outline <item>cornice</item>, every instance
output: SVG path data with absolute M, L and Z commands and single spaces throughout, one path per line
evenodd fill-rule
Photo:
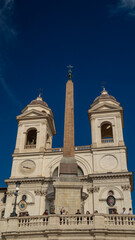
M 81 182 L 94 182 L 92 181 L 97 180 L 118 179 L 129 178 L 131 186 L 131 191 L 133 191 L 133 173 L 131 172 L 115 172 L 117 173 L 112 173 L 90 174 L 80 178 Z M 20 181 L 23 185 L 23 183 L 27 184 L 32 183 L 42 183 L 40 184 L 48 183 L 52 183 L 56 181 L 55 179 L 42 177 L 36 177 L 34 178 L 14 178 L 6 179 L 5 182 L 7 185 L 16 184 L 17 181 Z M 129 189 L 128 185 L 122 185 L 122 189 L 124 190 L 128 190 Z
M 122 149 L 127 150 L 127 147 L 125 146 L 108 146 L 104 147 L 106 146 L 102 147 L 99 147 L 93 148 L 91 144 L 91 152 L 92 152 L 96 151 L 94 152 L 99 151 L 113 150 L 118 150 Z
M 17 157 L 30 156 L 34 156 L 32 155 L 37 156 L 41 155 L 44 156 L 45 155 L 45 151 L 40 152 L 42 151 L 38 152 L 35 151 L 31 152 L 25 152 L 21 153 L 23 152 L 19 153 L 15 153 L 15 151 L 12 155 L 12 157 Z
M 109 173 L 101 173 L 89 174 L 85 176 L 81 177 L 81 181 L 84 182 L 84 181 L 93 182 L 93 180 L 99 180 L 112 179 L 116 179 L 129 178 L 131 183 L 132 188 L 131 188 L 133 191 L 133 172 L 111 172 Z
M 119 178 L 128 177 L 126 176 L 130 177 L 134 174 L 131 172 L 109 172 L 107 173 L 100 173 L 90 174 L 89 173 L 88 178 L 97 179 L 99 179 L 104 178 L 102 179 L 107 178 Z
M 46 114 L 45 113 L 43 117 L 42 115 L 40 116 L 26 116 L 18 117 L 17 120 L 18 121 L 33 120 L 38 119 L 44 119 L 48 118 L 48 115 Z
M 116 152 L 116 150 L 120 150 L 122 149 L 127 150 L 127 147 L 125 146 L 113 146 L 99 147 L 93 148 L 92 145 L 89 145 L 89 149 L 83 149 L 83 146 L 80 146 L 80 149 L 78 146 L 74 148 L 76 149 L 74 150 L 76 154 L 81 153 L 91 153 L 91 154 L 95 152 L 115 150 Z M 34 156 L 38 156 L 40 155 L 44 156 L 51 155 L 61 155 L 63 154 L 63 150 L 59 151 L 55 151 L 55 147 L 53 152 L 53 148 L 49 150 L 48 148 L 46 151 L 45 147 L 43 151 L 37 151 L 27 152 L 15 153 L 15 151 L 12 155 L 12 157 L 18 157 L 29 156 L 33 156 L 34 153 Z M 60 149 L 62 149 L 61 147 Z
M 109 113 L 119 112 L 122 112 L 124 110 L 121 108 L 117 109 L 106 109 L 96 110 L 90 109 L 88 110 L 88 114 L 90 115 L 94 114 L 93 115 L 101 114 L 100 115 L 102 114 Z
M 52 182 L 56 181 L 55 180 L 51 178 L 39 177 L 40 178 L 36 177 L 38 178 L 14 178 L 6 179 L 5 182 L 7 185 L 14 184 L 16 184 L 17 180 L 18 181 L 22 184 L 23 183 L 27 184 L 32 183 L 42 183 L 42 184 L 50 182 L 48 183 Z

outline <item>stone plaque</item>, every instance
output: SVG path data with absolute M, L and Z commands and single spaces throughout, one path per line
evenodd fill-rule
M 60 163 L 60 174 L 76 174 L 77 176 L 77 164 L 75 163 Z
M 70 182 L 56 182 L 55 184 L 54 182 L 55 192 L 55 210 L 56 214 L 58 214 L 60 213 L 60 209 L 63 207 L 66 208 L 64 209 L 70 213 L 68 214 L 75 214 L 78 208 L 81 212 L 81 199 L 82 185 L 81 187 L 80 183 Z
M 100 161 L 100 164 L 101 168 L 105 169 L 106 170 L 111 170 L 117 167 L 117 158 L 112 155 L 108 155 L 104 156 Z

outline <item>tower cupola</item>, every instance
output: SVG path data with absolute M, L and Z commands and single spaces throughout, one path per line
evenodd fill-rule
M 117 104 L 119 107 L 120 103 L 115 99 L 116 98 L 112 96 L 108 94 L 108 93 L 104 87 L 103 89 L 100 96 L 98 96 L 94 101 L 92 105 L 91 103 L 91 107 L 92 107 L 100 103 L 105 102 L 110 102 L 114 104 Z

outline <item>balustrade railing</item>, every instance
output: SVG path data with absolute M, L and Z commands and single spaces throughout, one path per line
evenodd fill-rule
M 133 215 L 107 215 L 109 216 L 105 216 L 105 225 L 108 227 L 116 226 L 121 227 L 119 226 L 124 227 L 135 227 L 135 216 Z
M 100 220 L 106 229 L 107 228 L 111 227 L 116 227 L 116 226 L 124 228 L 125 226 L 129 228 L 131 227 L 135 227 L 135 215 L 112 215 L 114 214 L 108 215 L 101 214 L 95 215 L 89 215 L 83 214 L 85 215 L 57 215 L 39 216 L 19 217 L 18 220 L 18 227 L 28 227 L 26 228 L 34 227 L 51 226 L 53 222 L 53 224 L 58 224 L 56 225 L 60 227 L 63 226 L 74 226 L 81 225 L 89 227 L 87 228 L 94 226 L 97 219 L 100 218 Z
M 9 218 L 0 219 L 0 232 L 25 231 L 46 230 L 46 229 L 50 231 L 53 229 L 62 229 L 62 230 L 66 229 L 70 230 L 81 229 L 89 230 L 90 229 L 108 229 L 112 230 L 117 229 L 118 231 L 120 230 L 135 231 L 135 215 L 115 215 L 111 214 L 109 215 L 101 214 L 89 215 L 85 214 L 71 215 L 72 214 L 66 215 L 60 215 L 54 214 L 56 215 L 39 216 L 17 217 L 13 218 L 9 217 Z
M 89 145 L 85 146 L 75 146 L 74 149 L 76 151 L 89 150 L 91 149 L 91 146 Z M 53 148 L 49 149 L 44 150 L 47 152 L 63 152 L 63 148 Z
M 113 143 L 114 142 L 113 138 L 108 138 L 110 139 L 102 139 L 101 142 L 104 143 Z
M 91 146 L 89 145 L 85 145 L 87 146 L 77 146 L 73 149 L 78 151 L 85 150 L 90 150 L 91 148 Z
M 91 215 L 61 215 L 60 218 L 60 225 L 92 225 L 93 223 L 93 216 Z
M 48 225 L 48 216 L 40 216 L 42 217 L 37 216 L 34 216 L 30 217 L 21 217 L 19 218 L 18 227 L 36 227 Z
M 28 149 L 33 148 L 31 149 L 35 148 L 36 148 L 36 144 L 32 144 L 28 145 L 23 146 L 25 147 L 23 148 Z

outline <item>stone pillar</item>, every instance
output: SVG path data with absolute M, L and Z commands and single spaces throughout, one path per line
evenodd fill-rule
M 18 124 L 18 129 L 16 142 L 15 153 L 18 153 L 19 151 L 21 138 L 22 130 L 22 124 L 20 121 Z
M 43 121 L 40 125 L 40 129 L 39 144 L 39 151 L 44 151 L 44 150 L 46 146 L 46 142 L 47 128 L 47 122 L 45 119 L 44 122 Z
M 59 226 L 59 219 L 60 221 L 59 216 L 55 215 L 50 216 L 52 215 L 50 215 L 49 218 L 49 224 L 48 222 L 49 227 L 50 227 L 57 230 Z
M 97 229 L 104 229 L 105 228 L 105 224 L 104 215 L 96 214 L 94 216 L 94 228 Z
M 11 217 L 13 218 L 8 218 L 7 232 L 10 232 L 14 230 L 14 232 L 18 230 L 18 224 L 19 220 L 20 219 L 16 218 Z
M 122 120 L 120 115 L 118 116 L 116 116 L 117 125 L 118 137 L 118 145 L 120 146 L 124 146 L 123 134 L 122 127 Z
M 45 206 L 46 198 L 47 190 L 42 190 L 40 196 L 41 196 L 40 201 L 40 215 L 44 215 L 43 214 L 45 210 Z
M 91 117 L 91 126 L 92 140 L 92 145 L 93 149 L 95 147 L 97 147 L 97 143 L 96 134 L 95 122 L 95 118 L 93 117 Z

